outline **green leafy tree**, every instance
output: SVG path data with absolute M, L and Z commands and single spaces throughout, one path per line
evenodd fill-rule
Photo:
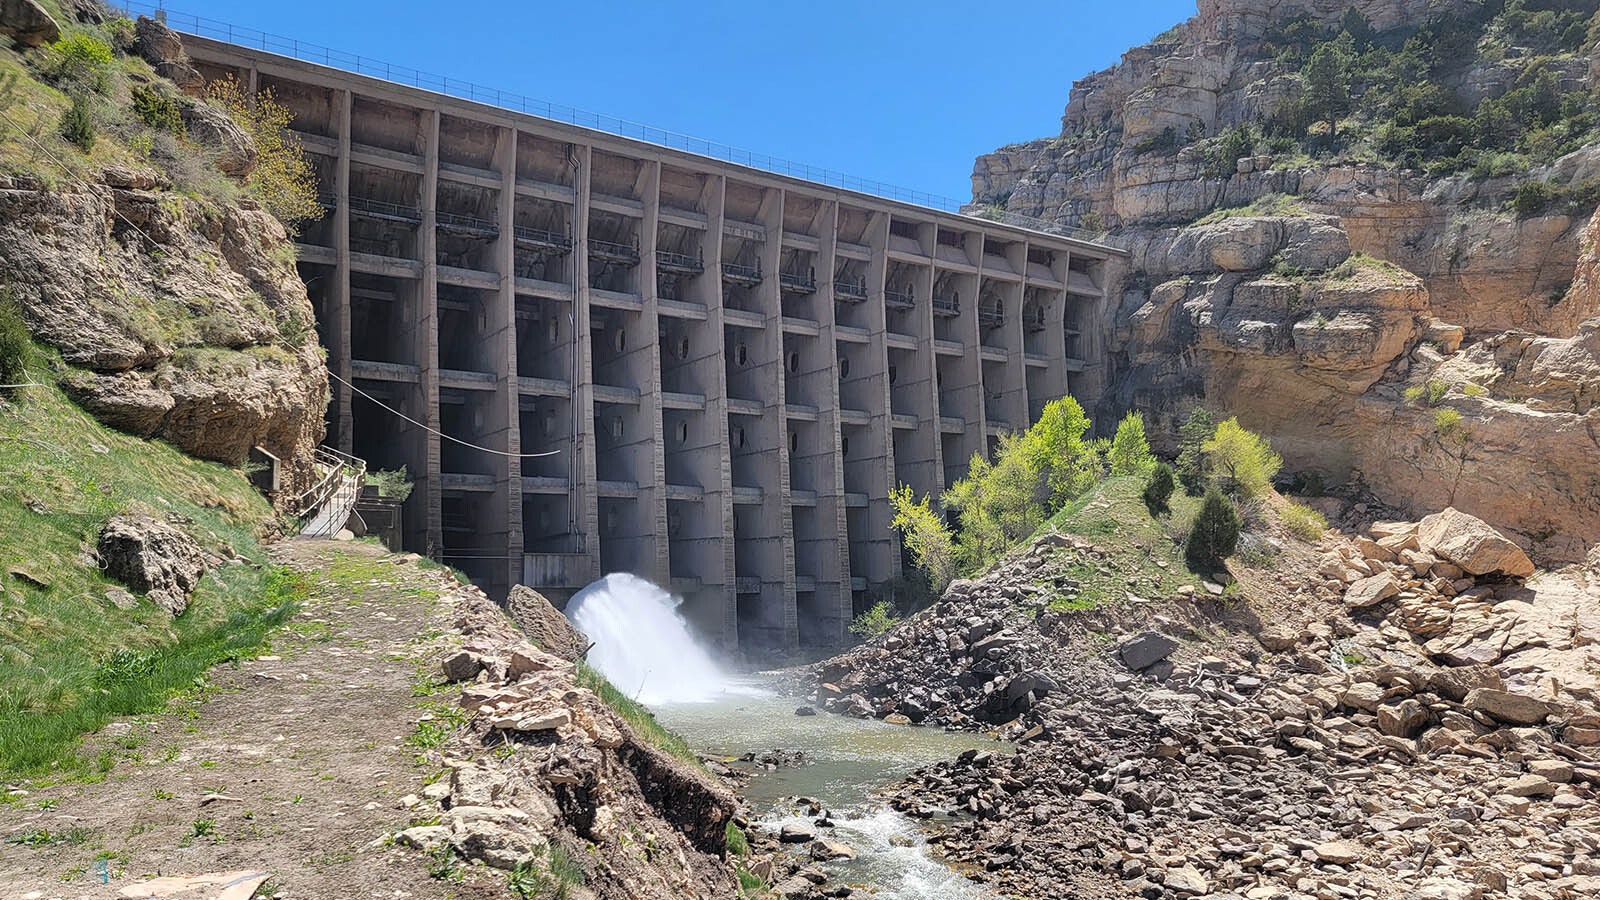
M 1266 440 L 1241 426 L 1235 417 L 1218 424 L 1215 435 L 1202 446 L 1212 472 L 1222 488 L 1238 497 L 1250 499 L 1263 495 L 1270 489 L 1272 479 L 1282 467 L 1282 457 L 1273 451 Z
M 207 88 L 207 98 L 227 112 L 230 118 L 253 137 L 258 155 L 256 170 L 249 176 L 248 187 L 272 214 L 287 226 L 320 218 L 324 212 L 318 200 L 316 173 L 302 148 L 289 129 L 294 113 L 277 100 L 269 88 L 249 96 L 236 80 L 231 78 L 212 82 Z
M 1341 20 L 1341 29 L 1343 34 L 1350 36 L 1354 49 L 1363 52 L 1371 47 L 1374 34 L 1370 19 L 1362 12 L 1354 7 L 1349 7 Z
M 938 513 L 931 508 L 929 497 L 925 496 L 919 501 L 909 485 L 903 485 L 891 492 L 890 501 L 895 513 L 891 526 L 900 533 L 917 566 L 927 574 L 930 587 L 935 595 L 941 594 L 957 574 L 955 539 Z
M 1173 471 L 1167 464 L 1158 462 L 1150 474 L 1142 494 L 1143 500 L 1152 514 L 1165 513 L 1169 508 L 1169 501 L 1175 487 Z
M 1337 121 L 1351 108 L 1351 68 L 1353 55 L 1347 41 L 1341 40 L 1322 44 L 1310 55 L 1302 74 L 1305 87 L 1304 100 L 1306 112 L 1312 122 L 1328 122 L 1331 138 L 1337 139 Z
M 1233 504 L 1215 488 L 1208 490 L 1187 538 L 1185 550 L 1186 559 L 1190 568 L 1199 571 L 1212 571 L 1236 549 L 1241 527 L 1240 518 Z
M 1199 496 L 1204 492 L 1208 475 L 1208 471 L 1203 445 L 1213 437 L 1217 428 L 1215 419 L 1205 407 L 1197 407 L 1179 430 L 1179 453 L 1176 459 L 1176 472 L 1187 493 L 1192 496 Z
M 957 482 L 946 491 L 943 500 L 945 507 L 958 512 L 959 529 L 956 539 L 957 557 L 962 570 L 969 572 L 984 569 L 1016 544 L 1033 533 L 1043 523 L 1046 513 L 1040 494 L 1041 474 L 1025 452 L 1019 452 L 1020 435 L 1002 435 L 994 464 L 977 453 L 972 459 L 968 477 Z
M 1080 495 L 1094 484 L 1098 462 L 1090 443 L 1083 439 L 1091 423 L 1078 401 L 1069 396 L 1051 402 L 1045 406 L 1037 423 L 1023 433 L 1018 444 L 1019 450 L 1041 479 L 1046 509 L 1051 513 L 1067 501 Z
M 1156 465 L 1156 460 L 1150 450 L 1146 437 L 1142 415 L 1136 412 L 1129 412 L 1119 424 L 1108 455 L 1108 463 L 1111 476 L 1145 475 Z

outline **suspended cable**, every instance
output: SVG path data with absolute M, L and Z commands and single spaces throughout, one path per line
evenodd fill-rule
M 330 377 L 349 388 L 356 393 L 407 422 L 418 427 L 431 434 L 460 445 L 494 455 L 520 459 L 549 457 L 559 455 L 561 451 L 555 450 L 536 453 L 512 453 L 485 447 L 456 438 L 412 418 L 361 389 L 352 383 L 344 379 L 329 369 L 328 373 Z

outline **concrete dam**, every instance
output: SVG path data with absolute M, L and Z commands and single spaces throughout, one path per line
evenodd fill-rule
M 202 74 L 271 92 L 294 113 L 293 128 L 315 166 L 326 216 L 298 235 L 299 268 L 313 300 L 334 381 L 328 443 L 381 469 L 408 468 L 416 487 L 404 510 L 406 546 L 463 569 L 495 596 L 522 582 L 559 601 L 608 572 L 632 572 L 681 594 L 690 623 L 714 645 L 751 654 L 840 645 L 851 617 L 898 577 L 904 564 L 888 494 L 899 483 L 936 496 L 1003 432 L 1028 426 L 1047 402 L 1071 392 L 1091 408 L 1100 388 L 1109 278 L 1121 252 L 1095 243 L 860 193 L 189 34 L 184 44 Z

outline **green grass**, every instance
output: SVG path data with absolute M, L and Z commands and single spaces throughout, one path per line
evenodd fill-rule
M 28 361 L 33 380 L 52 384 L 18 391 L 0 411 L 0 583 L 0 774 L 41 775 L 57 769 L 86 773 L 100 764 L 77 758 L 76 738 L 117 716 L 158 710 L 169 697 L 192 686 L 211 665 L 252 652 L 265 644 L 270 631 L 290 616 L 307 590 L 299 579 L 271 565 L 255 536 L 275 522 L 271 508 L 238 471 L 193 459 L 168 445 L 136 439 L 104 427 L 71 403 L 53 382 L 68 371 L 56 358 L 36 350 Z M 142 597 L 132 610 L 121 610 L 107 601 L 106 591 L 120 586 L 105 577 L 87 554 L 107 518 L 133 509 L 176 520 L 208 550 L 225 558 L 242 555 L 249 564 L 225 566 L 206 576 L 194 594 L 187 612 L 175 620 Z
M 601 674 L 580 661 L 577 668 L 577 681 L 579 685 L 593 691 L 615 712 L 625 720 L 642 741 L 696 766 L 700 765 L 699 759 L 683 739 L 660 724 L 648 709 L 622 693 Z
M 1077 535 L 1110 552 L 1110 560 L 1079 559 L 1067 566 L 1066 576 L 1079 583 L 1076 597 L 1062 592 L 1050 605 L 1057 610 L 1082 610 L 1122 601 L 1129 592 L 1152 600 L 1167 597 L 1185 584 L 1199 586 L 1199 580 L 1189 572 L 1173 535 L 1184 532 L 1199 507 L 1199 500 L 1178 491 L 1169 499 L 1170 513 L 1159 518 L 1152 516 L 1142 497 L 1144 479 L 1136 475 L 1106 479 L 1049 519 L 1040 531 L 1056 531 Z
M 580 864 L 558 844 L 548 844 L 533 860 L 520 864 L 508 874 L 508 887 L 517 896 L 531 900 L 565 900 L 572 895 L 573 889 L 580 887 L 586 882 L 586 876 Z
M 1267 194 L 1247 205 L 1213 210 L 1195 221 L 1194 225 L 1199 226 L 1213 224 L 1235 218 L 1273 216 L 1290 217 L 1302 217 L 1311 215 L 1298 198 L 1282 194 Z
M 725 844 L 729 854 L 735 856 L 746 856 L 750 851 L 748 839 L 744 831 L 730 820 L 725 827 Z

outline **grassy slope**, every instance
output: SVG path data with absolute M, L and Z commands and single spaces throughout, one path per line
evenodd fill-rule
M 1079 583 L 1076 596 L 1064 593 L 1051 604 L 1057 609 L 1084 609 L 1125 600 L 1128 592 L 1154 600 L 1168 596 L 1184 585 L 1199 586 L 1199 578 L 1188 571 L 1181 547 L 1171 535 L 1185 533 L 1201 502 L 1178 489 L 1170 500 L 1171 512 L 1159 518 L 1152 516 L 1142 500 L 1143 477 L 1113 477 L 1103 481 L 1047 521 L 1040 531 L 1058 531 L 1084 537 L 1112 554 L 1095 567 L 1081 562 L 1070 568 L 1071 577 Z
M 302 587 L 268 563 L 257 536 L 273 526 L 273 511 L 238 471 L 193 459 L 168 446 L 136 439 L 105 428 L 70 402 L 53 384 L 21 390 L 0 406 L 0 608 L 0 773 L 38 773 L 53 768 L 84 769 L 74 750 L 77 734 L 97 728 L 112 716 L 155 708 L 175 691 L 191 685 L 209 665 L 260 644 L 270 627 L 287 615 Z M 144 599 L 132 610 L 119 610 L 106 599 L 106 590 L 116 586 L 97 569 L 91 555 L 99 528 L 111 515 L 138 508 L 181 522 L 207 550 L 224 559 L 241 556 L 248 562 L 225 566 L 205 578 L 186 613 L 175 621 Z M 53 381 L 65 368 L 41 355 L 30 368 L 34 381 Z

